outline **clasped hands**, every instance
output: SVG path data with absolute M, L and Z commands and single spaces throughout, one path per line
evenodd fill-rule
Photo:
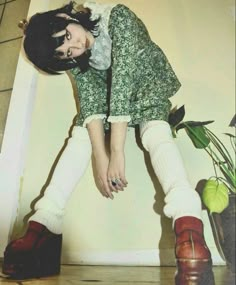
M 99 184 L 99 190 L 103 196 L 111 199 L 115 199 L 113 193 L 117 193 L 124 190 L 128 183 L 125 177 L 125 160 L 124 151 L 112 151 L 109 158 L 106 153 L 94 154 L 96 169 Z

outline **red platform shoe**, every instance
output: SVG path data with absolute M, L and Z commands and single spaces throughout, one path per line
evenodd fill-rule
M 62 234 L 54 234 L 49 231 L 46 227 L 39 223 L 33 221 L 29 221 L 29 226 L 26 233 L 22 238 L 12 241 L 7 247 L 4 253 L 4 259 L 2 267 L 2 272 L 7 275 L 12 279 L 22 279 L 37 278 L 45 276 L 55 275 L 60 273 L 60 261 L 62 242 Z
M 181 217 L 175 221 L 175 225 L 176 243 L 175 252 L 177 264 L 177 270 L 175 278 L 175 285 L 214 285 L 214 276 L 212 270 L 212 265 L 211 254 L 208 248 L 204 239 L 203 232 L 203 226 L 202 221 L 194 217 L 190 217 Z

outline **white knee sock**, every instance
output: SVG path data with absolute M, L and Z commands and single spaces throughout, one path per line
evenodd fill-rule
M 75 188 L 81 177 L 85 172 L 91 157 L 91 145 L 87 129 L 85 128 L 76 126 L 73 130 L 72 135 L 59 160 L 54 171 L 52 178 L 42 198 L 36 203 L 35 208 L 36 212 L 29 220 L 36 221 L 44 225 L 52 232 L 58 234 L 62 233 L 62 221 L 63 219 L 65 206 L 72 192 Z
M 191 186 L 188 180 L 181 156 L 179 151 L 174 141 L 169 124 L 164 121 L 152 121 L 145 123 L 140 124 L 140 134 L 143 145 L 150 155 L 152 165 L 165 194 L 166 194 L 164 212 L 166 216 L 173 218 L 174 222 L 178 218 L 185 216 L 193 216 L 201 219 L 201 201 L 198 194 Z

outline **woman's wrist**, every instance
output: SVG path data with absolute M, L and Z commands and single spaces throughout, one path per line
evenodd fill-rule
M 107 156 L 107 153 L 105 148 L 103 149 L 93 149 L 92 152 L 94 157 L 97 158 Z
M 112 123 L 111 126 L 111 137 L 110 148 L 110 152 L 115 154 L 116 153 L 120 153 L 124 151 L 124 148 L 126 136 L 127 126 L 127 122 L 122 122 L 118 123 Z
M 92 146 L 92 151 L 94 156 L 97 157 L 101 157 L 106 155 L 105 142 L 103 126 L 103 121 L 100 119 L 95 119 L 97 120 L 92 120 L 88 125 L 87 123 L 88 134 L 89 132 L 90 139 Z

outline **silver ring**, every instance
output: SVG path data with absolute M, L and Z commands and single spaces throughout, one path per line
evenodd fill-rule
M 116 186 L 116 184 L 115 179 L 108 179 L 108 183 L 111 183 L 113 185 L 111 186 Z
M 121 183 L 120 179 L 118 178 L 113 179 L 109 180 L 111 181 L 112 186 L 117 186 L 117 184 Z

